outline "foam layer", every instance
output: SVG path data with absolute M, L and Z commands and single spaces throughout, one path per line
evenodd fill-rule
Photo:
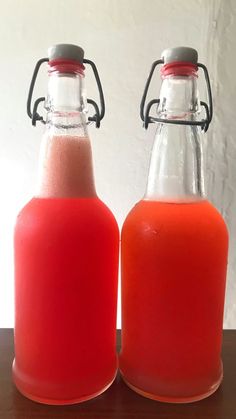
M 95 196 L 96 194 L 93 175 L 92 156 L 90 141 L 87 137 L 69 136 L 61 136 L 46 137 L 45 135 L 41 151 L 41 158 L 39 182 L 37 196 L 44 197 L 82 197 Z

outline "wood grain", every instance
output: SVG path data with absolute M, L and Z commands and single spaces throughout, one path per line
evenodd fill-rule
M 123 382 L 119 374 L 111 387 L 102 395 L 92 400 L 81 404 L 70 406 L 49 406 L 37 404 L 21 396 L 12 383 L 11 376 L 11 366 L 14 355 L 13 340 L 13 333 L 12 329 L 0 329 L 0 419 L 7 419 L 77 419 L 149 419 L 147 418 L 169 419 L 236 419 L 236 331 L 230 330 L 224 331 L 223 353 L 224 371 L 224 379 L 223 383 L 217 392 L 210 397 L 202 401 L 183 405 L 166 404 L 143 398 L 130 390 Z M 120 344 L 120 332 L 117 332 L 118 349 Z

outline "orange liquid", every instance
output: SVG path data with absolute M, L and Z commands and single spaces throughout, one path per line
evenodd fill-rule
M 91 398 L 105 390 L 112 382 L 116 374 L 117 362 L 115 347 L 116 337 L 116 308 L 119 235 L 117 225 L 113 216 L 106 206 L 97 198 L 34 198 L 24 208 L 18 216 L 15 234 L 15 309 L 16 314 L 15 327 L 15 359 L 13 367 L 13 373 L 15 384 L 24 395 L 38 402 L 53 404 L 67 404 L 79 402 Z
M 214 207 L 206 201 L 182 204 L 141 201 L 130 212 L 124 224 L 122 234 L 122 348 L 120 356 L 120 367 L 122 375 L 129 386 L 146 397 L 169 402 L 185 402 L 197 400 L 206 397 L 217 389 L 222 379 L 221 346 L 228 240 L 227 230 L 223 219 Z

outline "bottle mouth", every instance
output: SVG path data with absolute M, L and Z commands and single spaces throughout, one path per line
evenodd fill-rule
M 73 60 L 61 58 L 59 59 L 52 60 L 48 62 L 49 69 L 48 70 L 49 75 L 51 75 L 57 73 L 58 73 L 79 74 L 83 76 L 84 76 L 84 72 L 85 66 L 80 62 L 76 60 Z
M 162 78 L 163 78 L 170 75 L 175 76 L 193 76 L 197 77 L 197 73 L 198 69 L 197 65 L 194 64 L 190 62 L 174 61 L 173 62 L 165 64 L 161 67 L 161 74 Z

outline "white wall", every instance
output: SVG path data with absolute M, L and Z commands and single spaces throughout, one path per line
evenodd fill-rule
M 96 62 L 103 83 L 106 101 L 106 117 L 100 129 L 91 128 L 90 132 L 92 140 L 97 189 L 100 196 L 112 209 L 120 225 L 129 210 L 143 195 L 146 179 L 153 134 L 152 129 L 147 133 L 143 130 L 139 115 L 139 105 L 143 87 L 151 63 L 160 56 L 162 50 L 168 46 L 183 45 L 192 46 L 199 51 L 199 59 L 208 65 L 212 79 L 215 108 L 214 121 L 205 140 L 208 151 L 207 174 L 209 197 L 224 215 L 230 230 L 231 242 L 225 322 L 225 327 L 235 328 L 236 324 L 236 287 L 235 283 L 236 265 L 235 248 L 236 242 L 236 195 L 235 191 L 236 171 L 236 142 L 233 135 L 236 131 L 235 104 L 236 82 L 234 76 L 236 61 L 236 2 L 232 0 L 146 0 L 58 0 L 9 0 L 1 3 L 0 24 L 1 61 L 0 68 L 0 116 L 1 124 L 0 147 L 0 189 L 2 198 L 0 208 L 0 326 L 13 327 L 13 288 L 12 233 L 15 218 L 19 209 L 33 194 L 42 127 L 32 128 L 26 113 L 26 101 L 29 83 L 36 60 L 46 55 L 47 47 L 53 43 L 68 42 L 80 45 L 85 49 L 87 58 L 91 58 Z M 36 93 L 41 96 L 46 92 L 46 71 L 40 76 Z M 90 97 L 97 95 L 92 78 L 88 74 L 86 80 Z M 159 83 L 158 78 L 152 89 L 152 95 L 157 94 Z M 120 310 L 117 324 L 120 325 Z

